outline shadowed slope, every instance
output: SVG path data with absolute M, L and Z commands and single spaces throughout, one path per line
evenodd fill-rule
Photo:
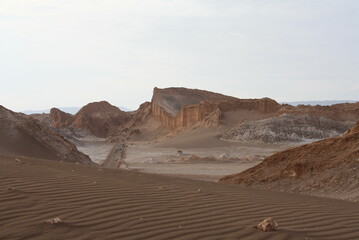
M 57 133 L 53 131 L 44 125 L 41 124 L 36 120 L 24 114 L 19 113 L 15 113 L 1 106 L 0 107 L 0 153 L 8 155 L 23 156 L 42 158 L 57 160 L 61 160 L 73 162 L 78 162 L 86 164 L 93 164 L 88 156 L 78 151 L 75 145 L 74 145 Z

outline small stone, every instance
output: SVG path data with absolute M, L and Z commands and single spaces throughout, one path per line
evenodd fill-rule
M 201 193 L 202 192 L 201 189 L 196 190 L 199 192 L 197 193 Z
M 21 160 L 17 158 L 16 157 L 15 162 L 20 163 L 21 163 Z
M 278 227 L 278 224 L 273 218 L 269 217 L 270 218 L 265 218 L 262 222 L 257 225 L 257 228 L 262 231 L 266 232 L 267 231 L 276 231 Z
M 46 223 L 53 224 L 58 224 L 64 222 L 58 217 L 55 218 L 46 220 Z
M 8 186 L 7 189 L 9 191 L 14 191 L 16 189 L 14 187 Z

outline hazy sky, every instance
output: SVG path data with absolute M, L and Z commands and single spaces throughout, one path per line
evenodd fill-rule
M 13 110 L 42 109 L 57 106 L 81 106 L 93 101 L 106 100 L 115 105 L 136 109 L 140 103 L 151 100 L 153 86 L 164 87 L 179 86 L 204 89 L 242 98 L 253 98 L 270 97 L 280 101 L 340 99 L 359 100 L 359 0 L 146 0 L 0 0 L 0 104 Z

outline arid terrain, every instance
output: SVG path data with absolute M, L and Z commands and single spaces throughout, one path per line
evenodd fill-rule
M 342 240 L 359 238 L 359 209 L 357 203 L 331 199 L 253 189 L 244 187 L 162 176 L 131 171 L 106 169 L 69 163 L 28 158 L 17 158 L 22 162 L 17 162 L 14 157 L 0 156 L 0 239 L 18 240 L 23 239 L 80 239 L 84 240 L 101 239 L 187 239 L 237 239 L 250 240 L 254 239 L 289 240 L 313 239 L 318 240 Z M 272 232 L 262 232 L 253 227 L 269 215 L 279 223 L 279 230 Z M 58 224 L 49 224 L 44 221 L 58 217 L 63 221 Z M 15 189 L 8 190 L 9 186 Z
M 49 114 L 39 114 L 27 115 L 13 112 L 3 107 L 0 108 L 0 218 L 0 239 L 277 239 L 359 239 L 359 191 L 359 148 L 359 103 L 347 103 L 328 106 L 290 105 L 277 103 L 274 99 L 242 99 L 197 89 L 175 88 L 160 89 L 155 88 L 150 102 L 143 103 L 136 111 L 125 112 L 105 101 L 90 103 L 83 107 L 75 114 L 66 113 L 53 107 Z M 264 233 L 253 227 L 266 217 L 272 217 L 279 222 L 279 231 Z M 58 217 L 62 223 L 52 225 L 43 221 Z

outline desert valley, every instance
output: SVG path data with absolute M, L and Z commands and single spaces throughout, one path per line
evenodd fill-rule
M 203 90 L 183 88 L 154 88 L 151 100 L 144 103 L 135 111 L 125 112 L 105 101 L 89 103 L 73 115 L 52 107 L 49 114 L 25 114 L 14 112 L 0 105 L 0 239 L 294 239 L 359 239 L 359 102 L 321 106 L 280 104 L 271 98 L 251 99 L 242 99 Z M 277 231 L 264 232 L 254 227 L 266 217 L 273 217 L 279 224 Z

